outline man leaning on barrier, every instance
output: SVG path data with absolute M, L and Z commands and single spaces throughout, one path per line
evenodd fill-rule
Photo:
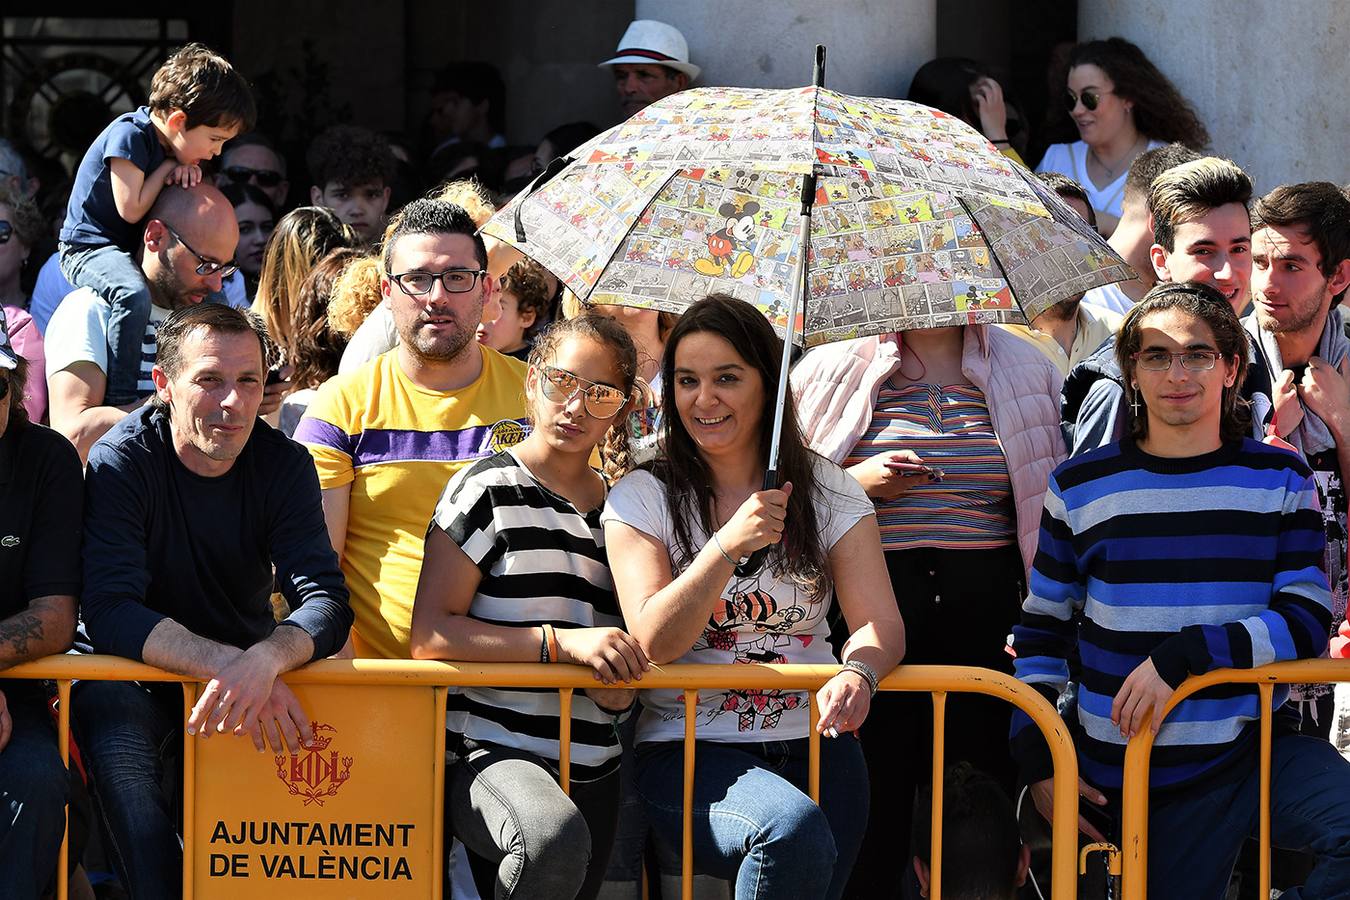
M 76 599 L 80 586 L 81 468 L 75 449 L 58 433 L 28 421 L 23 404 L 26 363 L 13 352 L 0 317 L 0 670 L 68 648 L 75 628 Z M 57 731 L 47 709 L 46 695 L 40 682 L 4 679 L 0 671 L 0 900 L 37 900 L 54 880 L 63 827 L 69 777 L 59 754 Z
M 154 402 L 121 420 L 91 451 L 86 478 L 83 619 L 94 650 L 123 656 L 208 682 L 187 723 L 188 734 L 249 736 L 259 751 L 295 749 L 311 736 L 308 717 L 278 675 L 338 651 L 347 638 L 352 618 L 347 591 L 324 525 L 317 475 L 306 451 L 256 418 L 267 372 L 265 333 L 258 319 L 223 305 L 207 304 L 177 310 L 158 330 Z M 180 897 L 181 867 L 174 794 L 161 787 L 168 768 L 162 754 L 181 742 L 182 701 L 179 685 L 86 681 L 73 688 L 73 716 L 123 884 L 136 899 Z M 278 624 L 270 600 L 275 584 L 293 611 Z
M 1190 675 L 1320 655 L 1329 640 L 1330 595 L 1322 564 L 1325 541 L 1313 473 L 1297 454 L 1252 439 L 1238 390 L 1248 365 L 1248 341 L 1229 302 L 1209 285 L 1182 283 L 1156 286 L 1126 317 L 1116 344 L 1132 421 L 1123 440 L 1073 458 L 1052 474 L 1029 591 L 1014 637 L 1017 677 L 1051 693 L 1064 689 L 1075 644 L 1082 660 L 1075 733 L 1085 800 L 1098 807 L 1119 794 L 1127 740 L 1157 720 L 1175 689 Z M 1258 828 L 1258 696 L 1254 688 L 1224 685 L 1198 693 L 1171 710 L 1158 732 L 1152 758 L 1148 896 L 1155 898 L 1222 898 L 1239 848 Z M 1328 742 L 1280 730 L 1278 721 L 1271 765 L 1273 843 L 1314 853 L 1318 863 L 1302 889 L 1285 897 L 1345 897 L 1350 890 L 1350 766 Z M 1052 774 L 1047 749 L 1025 714 L 1016 713 L 1012 743 L 1038 810 L 1050 818 Z M 1080 829 L 1100 841 L 1099 830 L 1080 816 Z M 1276 708 L 1289 696 L 1283 687 L 1275 691 Z

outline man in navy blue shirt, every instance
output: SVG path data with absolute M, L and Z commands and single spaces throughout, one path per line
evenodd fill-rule
M 189 735 L 248 734 L 259 751 L 295 750 L 312 736 L 309 722 L 295 697 L 276 676 L 341 649 L 352 621 L 347 592 L 324 525 L 317 477 L 308 452 L 256 418 L 266 377 L 266 334 L 257 319 L 224 305 L 206 304 L 178 309 L 161 325 L 153 377 L 157 398 L 113 427 L 90 451 L 85 494 L 85 584 L 83 618 L 93 648 L 199 678 L 208 683 L 186 724 Z M 83 681 L 74 691 L 73 710 L 96 793 L 101 797 L 116 864 L 126 887 L 136 898 L 180 897 L 181 861 L 172 800 L 161 787 L 161 750 L 173 742 L 182 726 L 178 686 Z M 277 623 L 270 600 L 275 584 L 292 611 Z

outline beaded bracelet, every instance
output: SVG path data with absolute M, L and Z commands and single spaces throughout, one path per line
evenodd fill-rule
M 843 668 L 858 673 L 864 678 L 868 685 L 871 696 L 875 696 L 879 685 L 879 678 L 877 673 L 870 665 L 858 660 L 849 660 L 844 663 Z

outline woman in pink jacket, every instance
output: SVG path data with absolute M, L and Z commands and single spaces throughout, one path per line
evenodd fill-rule
M 1030 345 L 995 327 L 973 325 L 917 330 L 822 346 L 806 354 L 791 375 L 803 432 L 811 448 L 845 467 L 875 502 L 887 566 L 907 631 L 908 663 L 980 666 L 1012 673 L 1005 641 L 1018 617 L 1035 548 L 1048 475 L 1065 456 L 1058 406 L 1062 376 L 1054 365 Z M 862 728 L 863 749 L 872 773 L 872 809 L 894 811 L 889 815 L 874 814 L 850 884 L 874 891 L 879 884 L 894 884 L 894 848 L 909 846 L 910 810 L 918 783 L 931 773 L 931 705 L 922 695 L 879 694 L 875 713 Z M 998 778 L 1011 793 L 1015 776 L 1007 741 L 1011 706 L 995 700 L 956 696 L 947 700 L 946 760 L 967 760 Z

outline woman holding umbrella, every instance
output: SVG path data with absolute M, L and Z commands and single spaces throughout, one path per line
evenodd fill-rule
M 913 330 L 825 345 L 809 352 L 791 373 L 807 444 L 824 456 L 841 462 L 875 503 L 885 561 L 906 628 L 910 663 L 981 666 L 1012 673 L 1005 640 L 1018 618 L 1029 569 L 1034 557 L 1048 475 L 1066 454 L 1059 426 L 1060 372 L 1040 351 L 1004 330 L 983 324 Z M 889 692 L 876 700 L 874 713 L 861 731 L 875 805 L 884 799 L 897 813 L 872 821 L 853 884 L 867 886 L 861 896 L 874 896 L 883 873 L 893 873 L 895 847 L 909 847 L 910 808 L 919 780 L 931 770 L 931 710 L 923 698 Z M 1000 780 L 1010 792 L 1016 775 L 1007 744 L 1011 707 L 1000 701 L 972 696 L 952 696 L 947 703 L 947 760 L 968 760 Z
M 885 571 L 872 507 L 857 482 L 804 446 L 788 398 L 778 466 L 782 489 L 762 490 L 782 348 L 763 314 L 745 302 L 714 294 L 690 306 L 670 333 L 663 359 L 663 458 L 624 477 L 612 490 L 602 518 L 615 586 L 628 628 L 653 663 L 838 663 L 827 640 L 832 590 L 853 633 L 842 653 L 845 668 L 821 689 L 819 731 L 831 739 L 857 729 L 867 717 L 877 680 L 897 664 L 904 652 L 903 628 Z M 765 896 L 840 897 L 867 823 L 867 775 L 859 744 L 846 738 L 822 741 L 820 807 L 807 797 L 809 704 L 804 692 L 700 691 L 696 712 L 693 847 L 698 869 Z M 680 846 L 684 706 L 677 691 L 650 691 L 638 727 L 638 784 L 656 833 L 671 846 Z M 766 564 L 752 568 L 746 558 L 769 547 Z

